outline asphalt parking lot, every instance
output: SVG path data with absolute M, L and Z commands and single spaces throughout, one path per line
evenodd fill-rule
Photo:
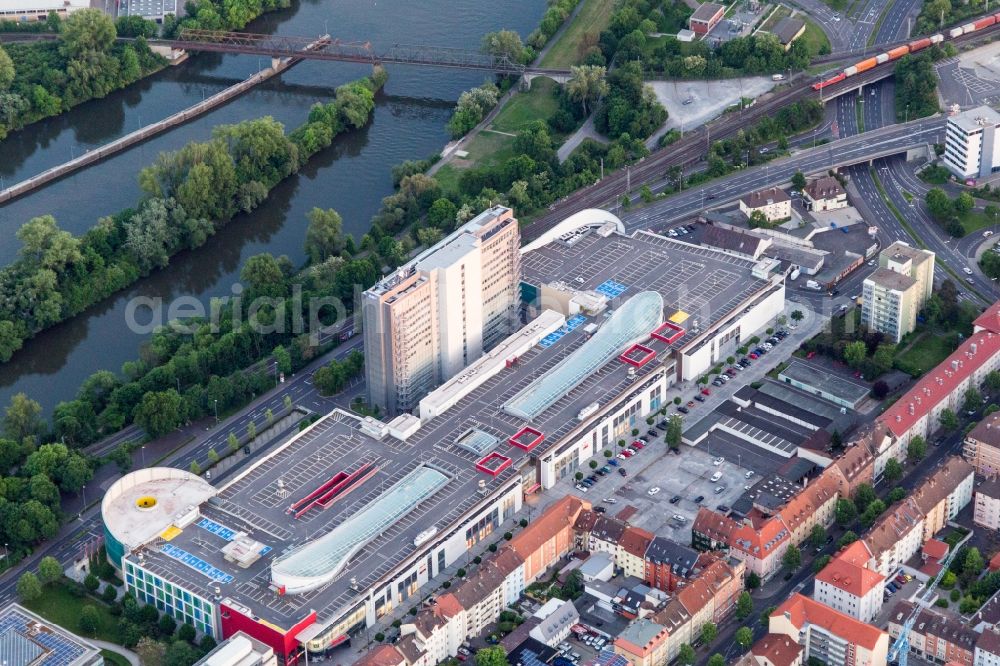
M 745 486 L 760 478 L 756 474 L 749 480 L 744 476 L 748 470 L 737 465 L 735 461 L 727 460 L 719 466 L 713 465 L 713 457 L 703 450 L 682 447 L 680 456 L 663 455 L 630 478 L 629 482 L 617 490 L 614 496 L 620 505 L 623 501 L 636 507 L 639 512 L 629 521 L 635 525 L 683 544 L 691 543 L 691 526 L 700 506 L 693 501 L 699 496 L 703 496 L 702 505 L 714 508 L 721 504 L 731 505 L 745 490 Z M 675 504 L 671 504 L 670 499 L 676 495 L 682 498 Z M 686 518 L 683 523 L 673 519 L 674 514 Z M 649 490 L 655 487 L 661 489 L 654 495 L 650 495 Z M 722 476 L 716 481 L 710 480 L 716 472 Z M 725 489 L 719 493 L 714 492 L 719 486 Z

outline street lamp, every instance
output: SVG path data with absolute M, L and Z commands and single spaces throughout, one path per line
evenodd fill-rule
M 217 407 L 217 399 L 213 399 L 214 410 L 216 423 L 217 425 L 219 421 Z
M 141 445 L 141 457 L 142 467 L 145 467 L 144 453 L 145 449 L 145 445 Z

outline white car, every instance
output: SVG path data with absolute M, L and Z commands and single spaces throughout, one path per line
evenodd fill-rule
M 745 473 L 745 478 L 747 479 L 751 478 L 754 474 L 754 471 L 750 470 Z
M 714 482 L 718 481 L 722 476 L 721 472 L 717 471 L 711 476 L 710 481 Z
M 673 514 L 672 519 L 680 523 L 686 523 L 687 519 L 682 515 L 678 514 Z
M 655 487 L 650 488 L 647 492 L 648 495 L 653 496 L 659 493 L 661 488 L 653 486 Z
M 983 237 L 986 238 L 987 238 L 993 235 L 994 232 L 990 230 L 988 230 L 983 232 Z
M 581 484 L 576 484 L 575 486 L 577 490 L 578 490 L 582 492 L 587 492 L 587 487 Z
M 618 500 L 614 498 L 605 498 L 604 497 L 603 502 L 609 504 L 615 504 Z
M 718 466 L 724 463 L 725 462 L 725 458 L 720 456 L 721 457 L 718 457 L 713 460 L 713 464 L 714 466 Z
M 964 267 L 963 270 L 967 275 L 971 275 L 973 274 L 973 270 L 972 269 L 968 267 Z

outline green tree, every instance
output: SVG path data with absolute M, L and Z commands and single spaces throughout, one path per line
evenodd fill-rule
M 177 624 L 173 617 L 167 614 L 161 615 L 157 623 L 157 628 L 160 636 L 167 638 L 171 637 L 175 632 Z
M 991 393 L 1000 390 L 1000 371 L 995 370 L 988 373 L 987 374 L 984 379 L 984 384 Z
M 70 58 L 84 58 L 91 54 L 108 52 L 117 35 L 114 23 L 110 17 L 102 11 L 95 9 L 87 9 L 75 12 L 67 17 L 63 22 L 60 36 L 61 48 Z
M 760 228 L 769 228 L 771 225 L 765 214 L 759 210 L 753 210 L 749 216 L 748 225 L 751 229 Z
M 672 415 L 668 421 L 665 437 L 665 441 L 669 448 L 674 449 L 678 449 L 682 440 L 683 426 L 683 420 L 677 415 Z
M 445 231 L 450 231 L 456 222 L 457 208 L 453 202 L 446 198 L 439 198 L 433 202 L 427 213 L 426 218 L 428 224 L 435 228 Z
M 926 454 L 927 447 L 925 439 L 920 434 L 912 437 L 907 446 L 907 455 L 910 460 L 915 462 L 923 459 Z
M 945 408 L 939 415 L 939 424 L 942 429 L 946 431 L 953 431 L 958 429 L 959 423 L 957 416 L 951 409 Z
M 806 187 L 807 182 L 804 174 L 800 171 L 796 171 L 792 178 L 791 183 L 793 190 L 800 191 Z
M 858 510 L 863 512 L 871 502 L 877 499 L 877 495 L 871 485 L 867 483 L 862 483 L 855 489 L 854 496 L 854 502 Z
M 985 567 L 985 563 L 983 558 L 980 553 L 979 549 L 975 547 L 969 547 L 966 552 L 962 565 L 962 576 L 964 580 L 969 581 L 975 580 Z
M 726 666 L 726 662 L 725 657 L 721 654 L 715 653 L 708 659 L 707 666 Z
M 708 622 L 701 626 L 700 634 L 702 643 L 706 645 L 710 644 L 714 641 L 718 634 L 717 626 L 713 622 Z
M 212 464 L 216 464 L 220 460 L 220 456 L 214 447 L 210 447 L 207 453 L 208 460 Z
M 753 631 L 748 627 L 739 627 L 734 636 L 736 642 L 744 650 L 748 649 L 753 641 Z
M 25 603 L 29 603 L 37 599 L 41 596 L 42 592 L 41 584 L 35 574 L 30 572 L 25 572 L 19 578 L 16 584 L 16 592 L 20 600 Z
M 41 416 L 42 409 L 39 403 L 29 398 L 23 393 L 17 393 L 11 398 L 10 403 L 6 410 L 3 420 L 3 430 L 6 437 L 13 440 L 20 441 L 28 437 L 35 437 L 40 434 L 43 429 L 43 423 Z
M 835 519 L 838 525 L 845 527 L 853 523 L 857 517 L 857 510 L 856 506 L 852 500 L 848 498 L 842 498 L 837 501 L 835 508 Z
M 147 636 L 140 639 L 135 648 L 135 652 L 139 655 L 140 661 L 143 666 L 162 666 L 165 657 L 166 647 L 163 643 Z
M 195 628 L 192 625 L 185 623 L 178 628 L 177 635 L 177 639 L 192 643 L 197 636 Z
M 795 309 L 790 315 L 791 319 L 796 322 L 798 322 L 804 319 L 804 315 L 801 310 Z
M 981 406 L 982 400 L 982 394 L 974 387 L 969 387 L 964 394 L 963 409 L 967 412 L 972 412 L 976 410 Z
M 227 437 L 227 442 L 229 449 L 230 453 L 234 453 L 238 450 L 239 446 L 239 442 L 237 437 L 234 432 L 230 432 Z
M 63 569 L 58 560 L 51 556 L 46 556 L 38 563 L 38 577 L 41 584 L 45 585 L 53 583 L 59 580 L 63 574 Z
M 83 582 L 84 587 L 91 593 L 96 592 L 100 585 L 99 579 L 92 573 L 88 573 Z
M 478 666 L 506 666 L 508 665 L 506 652 L 502 646 L 493 646 L 480 649 L 476 652 L 475 661 Z
M 863 341 L 856 341 L 847 344 L 844 349 L 843 354 L 844 361 L 851 367 L 856 369 L 860 367 L 867 357 L 867 347 Z
M 748 591 L 743 591 L 737 599 L 736 610 L 736 615 L 739 620 L 745 619 L 752 614 L 754 607 L 752 599 Z
M 143 396 L 134 413 L 134 419 L 150 436 L 155 438 L 163 435 L 177 428 L 183 421 L 185 416 L 183 399 L 174 388 L 158 392 L 148 392 Z
M 811 529 L 809 537 L 809 543 L 814 548 L 819 548 L 826 542 L 827 536 L 826 531 L 822 525 L 816 524 Z
M 15 79 L 15 68 L 13 62 L 10 57 L 2 47 L 0 47 L 0 92 L 5 91 Z
M 903 476 L 903 467 L 898 461 L 891 457 L 886 463 L 883 473 L 885 480 L 890 483 L 893 483 L 898 480 Z
M 100 617 L 96 608 L 92 605 L 84 605 L 80 611 L 78 623 L 79 630 L 85 635 L 92 636 L 97 633 L 100 623 Z
M 681 666 L 690 666 L 695 664 L 697 657 L 696 653 L 692 646 L 686 643 L 685 643 L 680 646 L 677 656 L 677 663 Z
M 255 422 L 251 421 L 247 424 L 247 433 L 248 439 L 252 441 L 256 438 L 257 434 L 257 428 Z
M 201 466 L 196 460 L 192 460 L 189 466 L 189 471 L 193 474 L 200 475 L 202 470 Z
M 278 372 L 287 374 L 291 372 L 292 367 L 291 356 L 287 349 L 281 345 L 277 345 L 272 352 L 275 359 L 276 365 Z
M 832 556 L 828 554 L 824 554 L 813 561 L 812 568 L 814 573 L 819 573 L 824 568 L 825 568 L 832 558 Z
M 746 577 L 746 588 L 749 590 L 754 590 L 760 587 L 761 583 L 761 579 L 756 573 L 751 571 Z
M 871 527 L 886 509 L 885 503 L 880 499 L 875 499 L 868 504 L 860 519 L 862 524 L 867 527 Z
M 268 253 L 262 253 L 249 258 L 244 264 L 240 274 L 240 279 L 246 286 L 248 291 L 247 298 L 251 299 L 260 297 L 281 298 L 285 296 L 287 291 L 286 280 L 277 259 Z
M 341 216 L 333 209 L 324 210 L 319 208 L 314 208 L 307 214 L 308 224 L 306 233 L 305 250 L 312 263 L 320 263 L 332 256 L 340 255 L 344 248 L 344 241 Z
M 848 545 L 858 540 L 858 535 L 853 531 L 848 530 L 838 541 L 838 548 L 843 548 Z
M 588 116 L 588 104 L 600 99 L 608 94 L 609 87 L 605 77 L 607 71 L 605 67 L 592 65 L 571 66 L 571 76 L 565 89 L 570 99 L 581 104 L 583 115 Z
M 906 497 L 906 490 L 900 487 L 893 488 L 888 494 L 887 497 L 888 502 L 893 503 L 900 501 Z
M 800 549 L 794 545 L 789 545 L 782 557 L 782 564 L 788 571 L 793 572 L 797 570 L 801 565 L 802 558 Z
M 500 30 L 500 31 L 488 33 L 482 38 L 481 47 L 481 52 L 500 58 L 506 58 L 515 63 L 523 63 L 525 58 L 525 49 L 519 34 L 512 30 Z
M 932 188 L 925 194 L 925 202 L 931 215 L 940 221 L 949 218 L 952 214 L 954 210 L 952 203 L 945 192 L 939 188 Z

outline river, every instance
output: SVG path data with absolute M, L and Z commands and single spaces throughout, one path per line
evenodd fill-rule
M 193 296 L 206 304 L 211 297 L 228 295 L 245 259 L 263 251 L 286 256 L 301 265 L 307 212 L 314 207 L 335 208 L 343 217 L 345 230 L 360 238 L 384 196 L 393 193 L 389 167 L 404 160 L 423 158 L 441 149 L 448 139 L 445 124 L 459 92 L 484 81 L 484 73 L 391 65 L 388 84 L 378 97 L 373 120 L 365 129 L 341 136 L 298 174 L 275 187 L 268 201 L 250 215 L 241 215 L 199 249 L 175 257 L 170 266 L 69 321 L 40 334 L 0 368 L 0 407 L 19 391 L 39 401 L 47 413 L 60 401 L 72 399 L 81 381 L 99 369 L 119 370 L 124 361 L 137 358 L 146 336 L 129 331 L 125 318 L 126 304 L 136 296 L 160 298 L 165 304 L 180 296 Z M 162 151 L 175 150 L 189 141 L 208 139 L 214 126 L 270 114 L 290 129 L 304 122 L 312 103 L 330 100 L 334 87 L 370 72 L 370 67 L 345 63 L 306 61 L 277 78 L 195 121 L 15 201 L 0 207 L 0 263 L 10 263 L 18 254 L 17 228 L 34 215 L 53 214 L 61 227 L 78 235 L 95 224 L 98 218 L 132 205 L 140 196 L 136 175 Z M 159 73 L 128 88 L 17 133 L 0 142 L 0 179 L 7 186 L 182 109 L 270 64 L 263 57 L 204 54 Z M 345 40 L 369 40 L 378 48 L 398 43 L 476 48 L 483 33 L 502 28 L 518 30 L 524 37 L 538 23 L 545 8 L 545 0 L 429 0 L 417 3 L 400 0 L 297 0 L 290 9 L 260 18 L 247 31 L 313 36 L 325 32 Z

